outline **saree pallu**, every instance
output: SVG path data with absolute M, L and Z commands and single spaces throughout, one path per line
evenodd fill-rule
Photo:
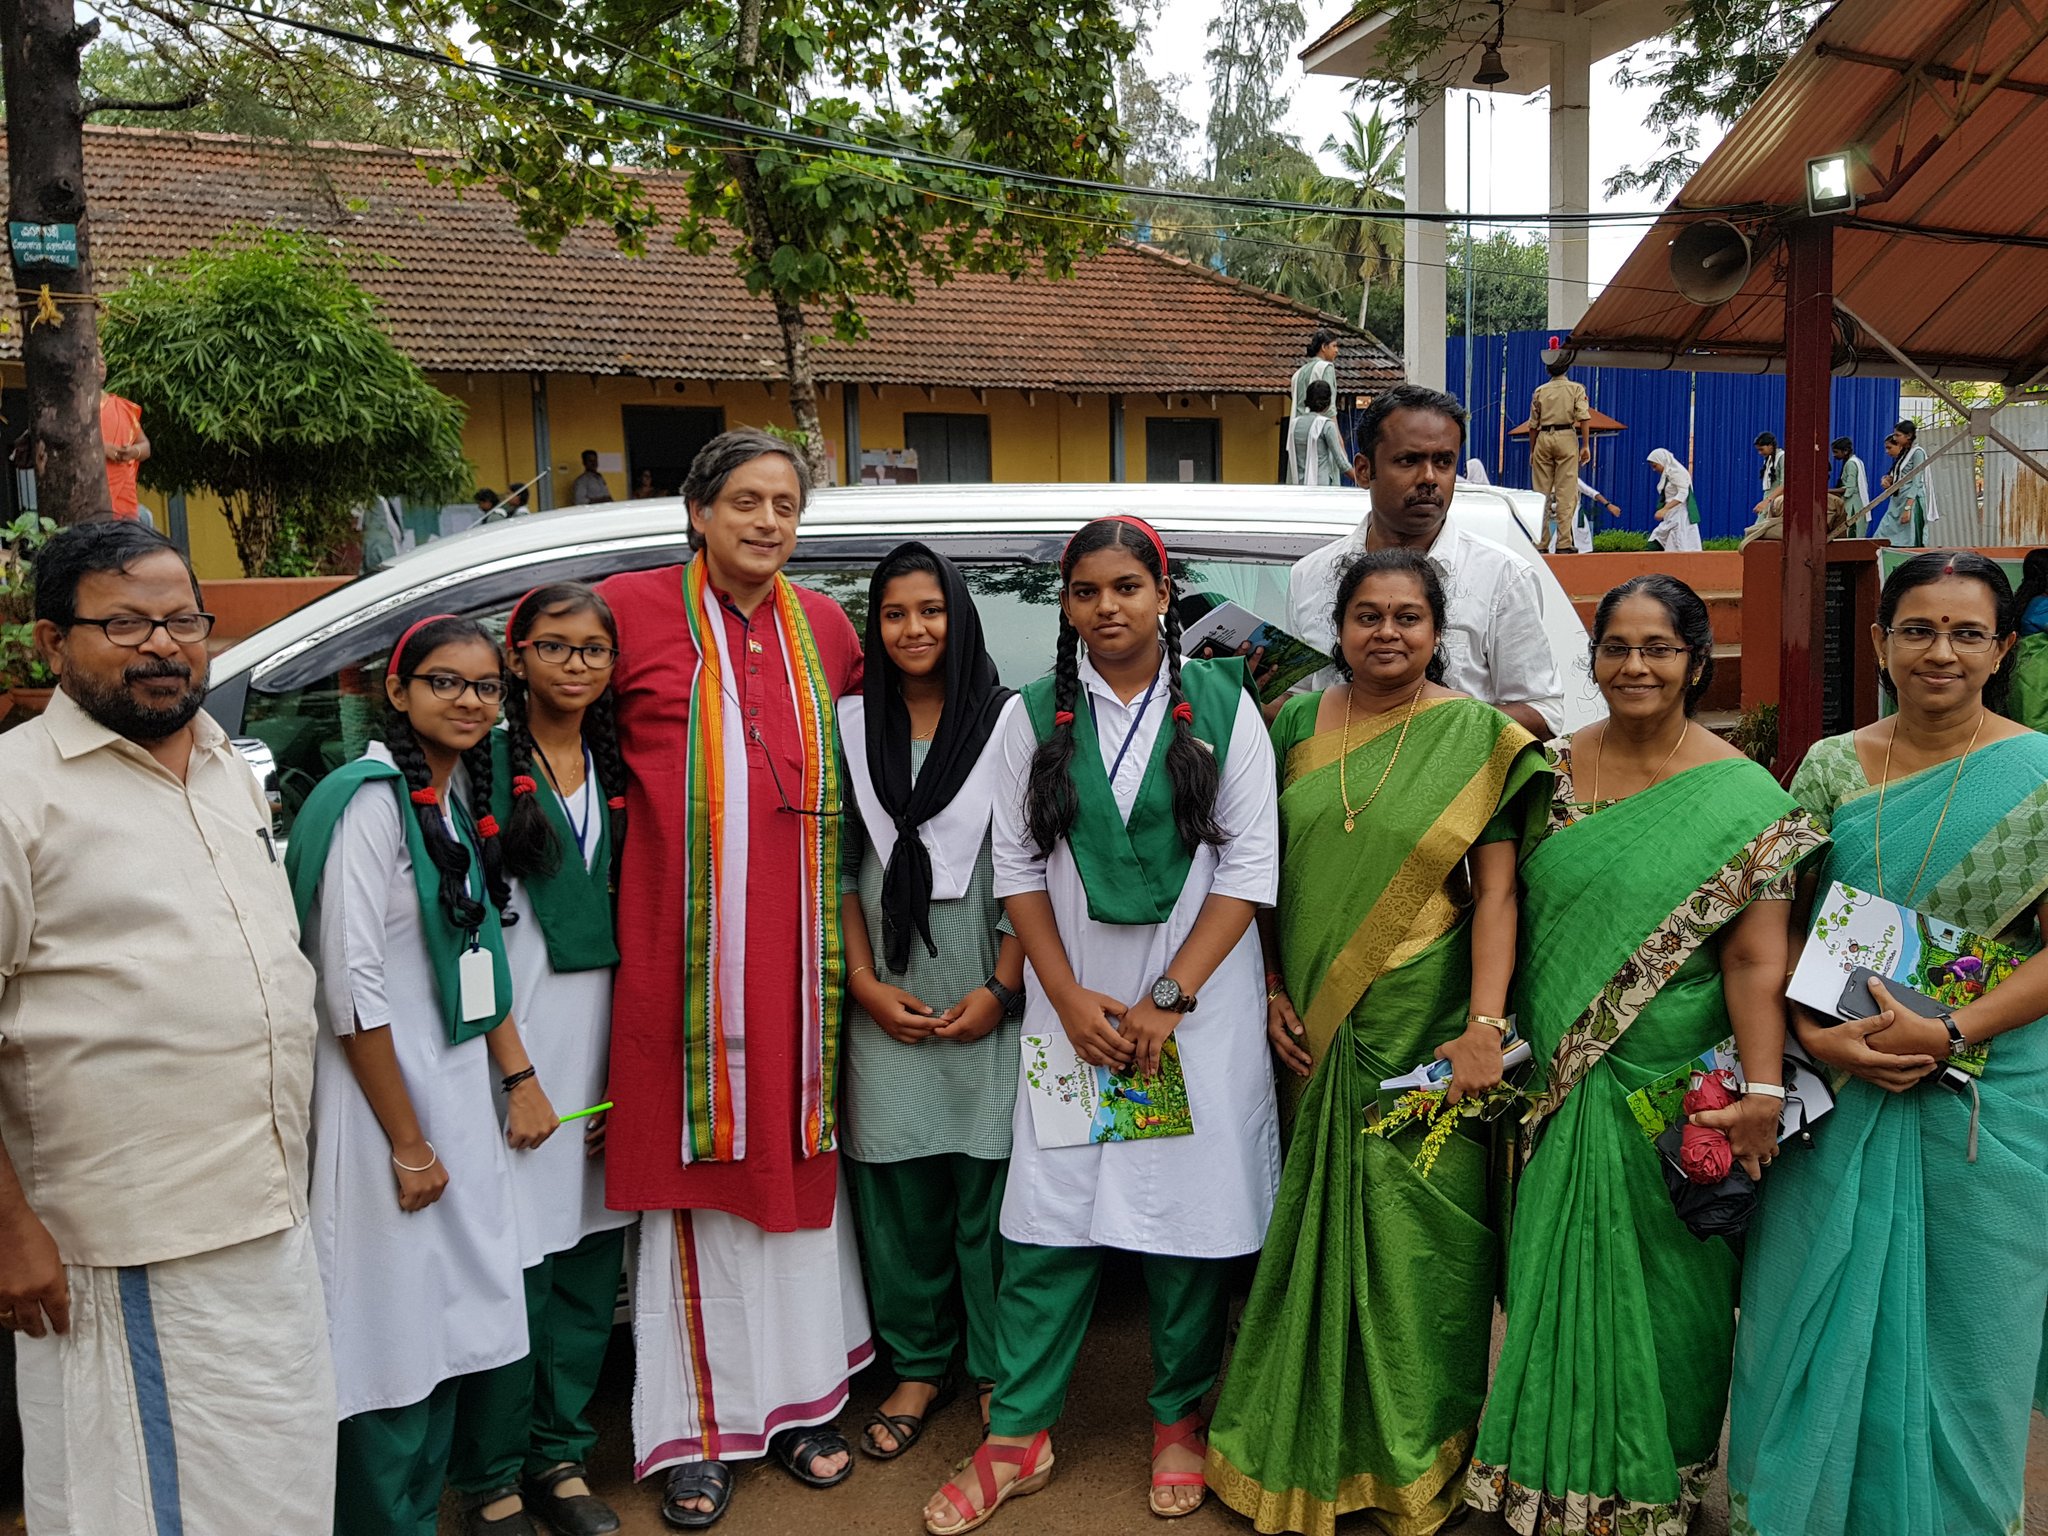
M 1368 1507 L 1394 1536 L 1430 1533 L 1455 1509 L 1485 1386 L 1499 1250 L 1488 1220 L 1488 1146 L 1463 1134 L 1452 1137 L 1426 1180 L 1411 1166 L 1421 1135 L 1365 1135 L 1382 1079 L 1407 1072 L 1464 1029 L 1471 999 L 1470 933 L 1461 866 L 1472 845 L 1541 828 L 1550 775 L 1533 738 L 1491 707 L 1460 697 L 1420 709 L 1385 794 L 1348 837 L 1338 782 L 1339 731 L 1325 731 L 1284 750 L 1280 927 L 1283 968 L 1316 1066 L 1297 1107 L 1277 1204 L 1210 1434 L 1209 1486 L 1262 1531 L 1332 1532 L 1337 1515 Z M 1399 738 L 1399 713 L 1353 728 L 1349 780 L 1361 795 L 1378 782 Z M 1276 746 L 1313 723 L 1313 697 L 1275 723 Z
M 1746 1260 L 1735 1364 L 1729 1463 L 1733 1530 L 1755 1536 L 2019 1536 L 2030 1405 L 2041 1394 L 2048 1323 L 2048 1024 L 2038 1021 L 1994 1039 L 1981 1083 L 1978 1160 L 1968 1161 L 1971 1103 L 1927 1083 L 1895 1096 L 1853 1078 L 1844 1085 L 1809 1154 L 1782 1159 L 1770 1179 Z M 1969 758 L 1959 793 L 1948 799 L 1956 771 L 1946 763 L 1890 785 L 1884 802 L 1887 851 L 1896 873 L 1934 840 L 1916 909 L 2035 949 L 2031 911 L 2048 889 L 2048 740 L 2032 733 L 1985 746 Z M 1875 794 L 1863 780 L 1847 737 L 1816 745 L 1793 785 L 1803 800 L 1830 778 L 1838 787 L 1833 850 L 1821 878 L 1875 890 Z
M 1763 769 L 1744 760 L 1700 765 L 1589 816 L 1574 812 L 1569 764 L 1561 762 L 1550 833 L 1525 862 L 1516 1013 L 1544 1075 L 1531 1086 L 1538 1138 L 1517 1187 L 1506 1293 L 1506 1334 L 1468 1482 L 1468 1498 L 1524 1536 L 1684 1536 L 1715 1461 L 1727 1397 L 1734 1324 L 1736 1257 L 1723 1239 L 1697 1240 L 1674 1213 L 1656 1149 L 1637 1124 L 1626 1098 L 1730 1035 L 1719 963 L 1708 942 L 1755 899 L 1789 898 L 1795 869 L 1824 843 L 1823 833 Z

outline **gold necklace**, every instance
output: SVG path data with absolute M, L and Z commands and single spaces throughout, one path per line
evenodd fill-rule
M 1590 809 L 1599 807 L 1599 788 L 1604 759 L 1604 746 L 1609 727 L 1603 723 L 1599 740 L 1596 746 L 1596 757 L 1592 796 L 1587 803 Z M 1691 722 L 1687 721 L 1681 730 L 1670 752 L 1641 792 L 1645 792 L 1659 782 L 1689 734 Z
M 1965 765 L 1976 745 L 1988 710 L 1981 710 L 1970 740 L 1959 758 L 1949 790 L 1913 882 L 1901 904 L 1910 908 L 1938 839 Z M 1886 900 L 1882 858 L 1882 814 L 1889 781 L 1893 747 L 1900 727 L 1895 719 L 1894 729 L 1889 735 L 1875 818 L 1875 852 L 1877 895 Z
M 1375 788 L 1362 804 L 1354 808 L 1349 801 L 1347 773 L 1349 750 L 1349 733 L 1355 696 L 1347 687 L 1345 716 L 1340 751 L 1340 798 L 1345 809 L 1344 829 L 1347 834 L 1353 831 L 1357 818 L 1374 803 L 1385 786 L 1400 755 L 1415 714 L 1424 683 L 1419 683 L 1411 696 L 1393 753 Z

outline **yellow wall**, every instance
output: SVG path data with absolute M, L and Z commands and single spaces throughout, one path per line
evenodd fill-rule
M 1100 395 L 1071 396 L 1051 391 L 988 390 L 979 399 L 971 389 L 860 388 L 860 439 L 863 450 L 902 448 L 904 414 L 933 411 L 984 414 L 990 419 L 991 476 L 998 482 L 1096 482 L 1110 479 L 1108 400 Z M 566 504 L 582 450 L 624 453 L 623 405 L 721 408 L 727 425 L 791 425 L 785 389 L 749 384 L 662 381 L 572 374 L 547 378 L 551 467 L 549 503 Z M 1243 394 L 1126 394 L 1124 435 L 1127 477 L 1144 478 L 1147 420 L 1154 417 L 1213 418 L 1220 423 L 1221 477 L 1225 482 L 1271 484 L 1276 478 L 1285 396 L 1266 396 L 1263 410 Z M 476 467 L 476 483 L 503 492 L 535 475 L 531 380 L 529 374 L 434 374 L 434 383 L 465 406 L 464 449 Z M 188 497 L 187 520 L 193 559 L 203 579 L 242 575 L 224 517 L 211 496 Z M 840 483 L 847 479 L 843 388 L 833 384 L 822 391 L 821 415 Z M 606 475 L 615 498 L 629 494 L 625 474 Z M 162 493 L 145 492 L 144 500 L 163 518 Z

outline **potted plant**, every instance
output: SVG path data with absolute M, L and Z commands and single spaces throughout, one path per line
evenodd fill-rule
M 10 709 L 29 714 L 39 713 L 47 705 L 55 680 L 34 642 L 33 558 L 59 527 L 56 521 L 28 511 L 0 529 L 0 689 L 7 693 L 7 707 L 0 707 L 0 720 L 5 718 Z

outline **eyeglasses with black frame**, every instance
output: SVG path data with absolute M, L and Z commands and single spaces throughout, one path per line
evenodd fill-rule
M 446 701 L 459 700 L 465 691 L 473 691 L 481 704 L 497 705 L 505 698 L 506 686 L 502 678 L 469 679 L 454 674 L 435 672 L 410 674 L 404 680 L 408 682 L 419 682 L 427 685 L 436 698 Z
M 1956 653 L 1969 655 L 1982 654 L 1989 651 L 1999 638 L 1995 633 L 1973 626 L 1943 629 L 1921 624 L 1910 623 L 1886 628 L 1886 633 L 1900 649 L 1907 651 L 1923 651 L 1931 648 L 1937 638 L 1946 637 Z
M 157 619 L 142 615 L 117 615 L 102 619 L 75 616 L 71 621 L 72 626 L 82 625 L 99 628 L 110 643 L 127 648 L 144 646 L 160 627 L 178 644 L 192 644 L 204 641 L 210 634 L 216 622 L 216 615 L 204 612 L 188 612 Z
M 782 784 L 773 753 L 768 747 L 757 726 L 749 722 L 747 728 L 749 738 L 757 745 L 761 747 L 777 793 L 780 810 L 800 816 L 822 819 L 840 817 L 844 812 L 838 807 L 822 810 L 813 810 L 796 806 L 791 803 Z
M 565 666 L 571 655 L 580 655 L 588 668 L 594 671 L 608 671 L 614 664 L 619 653 L 617 648 L 603 644 L 572 645 L 557 639 L 516 641 L 516 649 L 531 649 L 540 659 L 554 666 Z

